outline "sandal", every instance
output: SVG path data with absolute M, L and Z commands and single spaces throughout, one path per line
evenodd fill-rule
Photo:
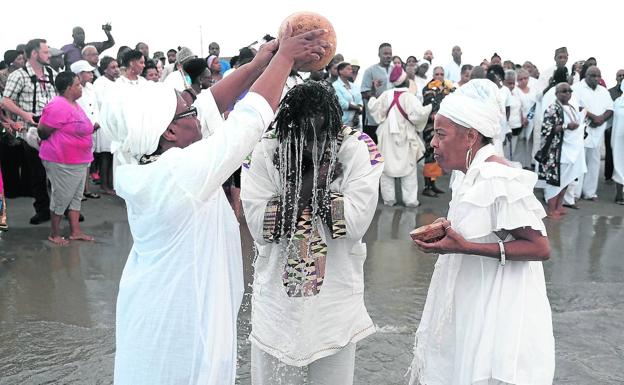
M 90 192 L 85 192 L 83 195 L 88 198 L 95 199 L 99 199 L 100 197 L 100 195 L 96 193 Z

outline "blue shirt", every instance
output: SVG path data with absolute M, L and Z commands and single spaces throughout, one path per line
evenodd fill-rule
M 352 82 L 349 82 L 350 88 L 347 88 L 342 80 L 339 79 L 332 83 L 332 85 L 335 90 L 340 105 L 343 111 L 342 119 L 342 123 L 346 125 L 353 126 L 352 121 L 355 114 L 355 110 L 349 110 L 349 103 L 362 106 L 363 104 L 360 88 Z

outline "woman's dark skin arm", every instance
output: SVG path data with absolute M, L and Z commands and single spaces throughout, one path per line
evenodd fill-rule
M 57 129 L 40 124 L 39 123 L 37 130 L 39 136 L 41 140 L 45 140 L 49 138 L 55 130 Z
M 550 248 L 548 238 L 542 235 L 539 231 L 527 227 L 508 230 L 516 240 L 503 243 L 507 260 L 520 261 L 541 261 L 548 260 L 550 256 Z M 444 226 L 448 226 L 446 235 L 442 240 L 432 243 L 427 243 L 416 240 L 413 242 L 424 252 L 441 254 L 458 253 L 483 256 L 498 259 L 500 258 L 500 249 L 498 243 L 477 243 L 468 241 L 451 227 L 449 221 L 442 219 L 445 224 Z

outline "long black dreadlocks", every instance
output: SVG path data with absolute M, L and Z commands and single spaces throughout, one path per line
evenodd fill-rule
M 338 151 L 338 136 L 342 128 L 342 110 L 332 87 L 323 82 L 308 81 L 291 89 L 283 99 L 273 125 L 277 137 L 278 145 L 274 160 L 279 171 L 282 190 L 281 199 L 283 203 L 281 217 L 286 222 L 282 228 L 288 241 L 287 251 L 294 250 L 293 238 L 298 216 L 297 206 L 303 193 L 305 195 L 311 191 L 302 191 L 304 174 L 313 173 L 312 197 L 310 202 L 312 227 L 316 228 L 317 216 L 328 206 L 329 195 L 325 190 L 331 184 Z M 319 174 L 324 164 L 327 171 L 326 175 Z M 320 116 L 324 118 L 322 126 L 318 126 Z M 325 179 L 319 182 L 319 178 Z M 309 202 L 303 202 L 306 206 Z
M 313 119 L 320 114 L 325 117 L 325 133 L 328 140 L 335 139 L 340 131 L 342 126 L 342 111 L 334 91 L 332 87 L 323 82 L 315 81 L 308 81 L 304 83 L 296 86 L 289 91 L 281 102 L 274 124 L 275 131 L 279 142 L 283 142 L 289 136 L 292 140 L 294 135 L 304 140 L 309 129 L 311 128 Z M 322 138 L 316 138 L 320 141 Z

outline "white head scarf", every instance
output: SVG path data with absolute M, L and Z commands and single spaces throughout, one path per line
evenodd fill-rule
M 498 138 L 501 128 L 497 95 L 499 91 L 495 84 L 489 80 L 485 79 L 473 79 L 443 99 L 438 113 L 446 117 L 459 125 L 469 128 L 473 128 L 486 137 L 491 138 Z
M 177 105 L 177 98 L 175 90 L 165 84 L 159 83 L 147 82 L 138 86 L 121 84 L 112 92 L 108 95 L 110 99 L 103 103 L 102 114 L 106 124 L 102 125 L 107 129 L 112 139 L 111 149 L 121 164 L 138 164 L 139 159 L 144 155 L 149 155 L 156 151 L 160 137 L 174 118 Z

